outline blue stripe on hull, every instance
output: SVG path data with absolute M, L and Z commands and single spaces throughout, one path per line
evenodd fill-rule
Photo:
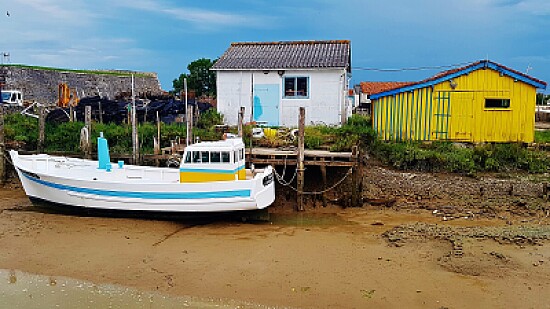
M 32 177 L 24 173 L 22 173 L 26 178 L 37 183 L 51 188 L 89 194 L 94 194 L 96 195 L 129 198 L 154 199 L 194 199 L 217 198 L 233 198 L 237 197 L 246 198 L 250 197 L 251 190 L 212 191 L 208 192 L 142 192 L 120 191 L 105 190 L 97 189 L 83 188 L 59 184 L 54 183 Z

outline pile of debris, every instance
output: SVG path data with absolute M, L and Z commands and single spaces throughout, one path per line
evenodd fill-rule
M 97 121 L 120 124 L 126 122 L 129 118 L 129 111 L 131 110 L 132 102 L 124 99 L 111 100 L 97 96 L 82 98 L 74 109 L 74 119 L 77 121 L 84 121 L 86 106 L 91 106 L 92 110 L 92 120 Z M 136 117 L 139 122 L 156 122 L 157 118 L 157 111 L 161 121 L 165 123 L 172 123 L 182 119 L 186 113 L 185 106 L 185 102 L 168 97 L 152 97 L 152 98 L 136 100 Z M 70 110 L 69 108 L 57 108 L 48 113 L 46 121 L 57 123 L 68 122 Z M 200 102 L 194 98 L 188 100 L 187 104 L 202 113 L 212 108 L 212 104 Z

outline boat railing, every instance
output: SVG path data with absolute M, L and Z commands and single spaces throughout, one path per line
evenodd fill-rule
M 179 171 L 174 169 L 174 171 L 170 170 L 162 169 L 153 169 L 149 167 L 135 166 L 125 166 L 124 169 L 125 173 L 124 174 L 127 179 L 147 179 L 147 173 L 150 173 L 154 175 L 160 175 L 160 180 L 163 181 L 167 179 L 166 175 L 175 174 L 179 175 Z M 179 183 L 179 177 L 177 177 L 178 181 Z

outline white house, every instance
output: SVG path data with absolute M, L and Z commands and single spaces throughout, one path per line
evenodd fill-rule
M 347 99 L 347 92 L 351 69 L 351 52 L 350 41 L 341 40 L 337 41 L 254 42 L 233 43 L 211 69 L 217 72 L 217 99 L 218 111 L 223 114 L 227 124 L 237 125 L 240 107 L 245 107 L 245 121 L 253 121 L 271 126 L 297 126 L 298 121 L 299 107 L 306 107 L 306 124 L 341 125 L 351 114 L 351 108 Z

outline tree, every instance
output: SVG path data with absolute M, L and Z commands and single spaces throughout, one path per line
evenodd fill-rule
M 548 103 L 550 100 L 550 95 L 546 95 L 543 93 L 537 93 L 536 96 L 536 105 L 547 105 L 547 101 Z
M 173 80 L 174 93 L 178 93 L 182 91 L 184 87 L 184 79 L 187 78 L 188 90 L 194 90 L 197 96 L 206 95 L 216 95 L 216 73 L 210 70 L 217 60 L 212 60 L 204 58 L 201 58 L 190 63 L 187 67 L 189 74 L 183 73 L 177 78 Z

